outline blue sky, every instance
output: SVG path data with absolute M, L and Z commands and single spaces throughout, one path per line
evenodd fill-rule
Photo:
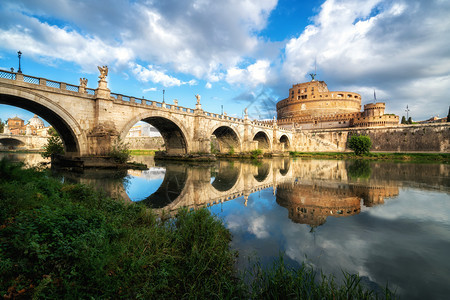
M 112 92 L 155 100 L 162 100 L 162 89 L 167 103 L 177 98 L 181 106 L 194 107 L 196 100 L 194 94 L 200 94 L 203 110 L 220 113 L 222 105 L 227 114 L 240 117 L 247 106 L 251 118 L 273 118 L 276 102 L 288 96 L 288 90 L 293 84 L 307 81 L 317 61 L 317 79 L 326 81 L 330 90 L 358 92 L 363 96 L 362 104 L 371 103 L 375 89 L 378 101 L 386 102 L 387 112 L 404 115 L 407 104 L 414 121 L 438 115 L 442 117 L 447 115 L 449 105 L 450 69 L 450 0 L 324 0 L 320 1 L 226 0 L 105 1 L 69 0 L 3 0 L 0 4 L 0 69 L 18 68 L 17 50 L 22 52 L 22 71 L 26 74 L 79 85 L 79 77 L 88 78 L 88 87 L 97 88 L 98 65 L 109 65 L 108 83 Z M 33 113 L 0 104 L 0 119 L 17 116 L 30 119 Z

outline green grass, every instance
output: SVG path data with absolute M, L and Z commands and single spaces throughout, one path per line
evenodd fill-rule
M 216 299 L 250 299 L 296 297 L 307 297 L 313 299 L 333 298 L 338 299 L 361 299 L 377 297 L 374 293 L 364 289 L 356 275 L 347 275 L 348 279 L 340 285 L 334 283 L 333 277 L 322 276 L 317 279 L 314 270 L 305 267 L 296 269 L 286 267 L 282 258 L 276 261 L 274 267 L 265 269 L 256 264 L 242 275 L 237 272 L 234 266 L 237 253 L 229 248 L 231 235 L 220 219 L 213 216 L 205 209 L 190 212 L 184 209 L 180 210 L 175 218 L 167 220 L 160 219 L 145 207 L 137 204 L 126 204 L 118 199 L 112 199 L 95 191 L 92 187 L 78 184 L 66 184 L 50 177 L 46 170 L 24 169 L 22 165 L 0 160 L 0 258 L 0 295 L 6 298 L 67 298 L 71 299 L 106 298 L 138 298 L 179 299 L 187 298 Z
M 133 155 L 149 155 L 154 156 L 156 151 L 159 151 L 157 150 L 129 150 L 130 154 Z
M 294 157 L 319 158 L 346 159 L 358 159 L 381 160 L 407 161 L 414 162 L 433 162 L 450 163 L 450 153 L 370 153 L 360 156 L 357 155 L 352 152 L 290 152 L 290 155 Z

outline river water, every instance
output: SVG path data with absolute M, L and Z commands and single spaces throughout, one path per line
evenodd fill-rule
M 66 181 L 92 184 L 110 194 L 135 202 L 142 202 L 159 213 L 173 214 L 180 207 L 196 208 L 205 206 L 222 219 L 233 236 L 232 247 L 239 251 L 238 265 L 241 269 L 248 265 L 248 259 L 258 257 L 264 265 L 282 252 L 287 263 L 295 266 L 304 263 L 328 274 L 334 274 L 338 280 L 343 278 L 342 272 L 359 273 L 363 281 L 372 287 L 389 285 L 402 299 L 449 299 L 450 288 L 450 165 L 361 161 L 282 159 L 264 160 L 258 163 L 221 161 L 207 164 L 195 164 L 155 162 L 152 157 L 138 156 L 132 160 L 146 163 L 150 169 L 143 171 L 132 170 L 117 172 L 98 170 L 87 170 L 83 174 L 54 172 L 56 176 Z M 38 154 L 14 154 L 13 158 L 37 165 L 41 160 Z

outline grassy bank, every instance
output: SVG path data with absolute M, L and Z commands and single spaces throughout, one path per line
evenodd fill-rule
M 160 220 L 150 211 L 141 205 L 129 204 L 105 196 L 84 185 L 65 184 L 49 177 L 47 171 L 26 170 L 20 165 L 1 160 L 0 168 L 0 295 L 6 298 L 154 298 L 169 299 L 190 298 L 245 298 L 250 299 L 295 297 L 302 298 L 369 299 L 374 297 L 373 293 L 362 288 L 357 275 L 348 275 L 348 280 L 342 284 L 335 284 L 330 277 L 316 277 L 316 273 L 307 268 L 293 269 L 286 267 L 281 259 L 272 267 L 266 269 L 256 265 L 244 275 L 238 274 L 234 267 L 236 253 L 229 248 L 231 236 L 220 220 L 214 217 L 206 209 L 190 212 L 182 209 L 174 219 Z
M 357 159 L 380 160 L 406 161 L 413 162 L 433 162 L 450 163 L 450 153 L 370 153 L 365 155 L 359 156 L 356 155 L 352 152 L 290 152 L 290 156 L 295 157 L 315 158 L 344 159 Z
M 154 156 L 156 151 L 159 151 L 157 150 L 129 150 L 130 154 L 133 155 L 149 155 Z

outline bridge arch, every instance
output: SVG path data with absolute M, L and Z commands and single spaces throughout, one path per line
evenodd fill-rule
M 167 153 L 172 154 L 186 154 L 192 151 L 188 141 L 188 131 L 183 124 L 173 117 L 168 113 L 160 111 L 151 111 L 140 114 L 128 121 L 120 132 L 120 136 L 121 140 L 124 140 L 130 129 L 139 121 L 143 121 L 149 123 L 157 129 L 163 137 Z
M 279 138 L 279 142 L 284 145 L 284 149 L 285 151 L 290 149 L 290 145 L 291 143 L 288 136 L 285 134 L 284 134 Z
M 253 140 L 258 142 L 258 149 L 267 150 L 271 150 L 271 143 L 269 137 L 269 135 L 264 131 L 259 131 L 254 135 Z
M 65 147 L 65 151 L 67 155 L 87 155 L 87 143 L 85 135 L 83 134 L 80 126 L 73 116 L 65 109 L 57 103 L 46 97 L 37 93 L 18 87 L 11 88 L 6 86 L 0 85 L 0 103 L 21 108 L 37 114 L 51 124 L 60 135 Z
M 17 149 L 17 147 L 25 146 L 25 144 L 22 140 L 14 138 L 14 136 L 10 136 L 12 137 L 0 137 L 0 150 L 1 148 L 10 150 Z
M 216 125 L 212 130 L 210 135 L 214 135 L 217 140 L 219 148 L 218 150 L 223 153 L 229 152 L 231 149 L 238 150 L 238 152 L 242 152 L 241 142 L 238 133 L 231 126 L 221 125 Z

